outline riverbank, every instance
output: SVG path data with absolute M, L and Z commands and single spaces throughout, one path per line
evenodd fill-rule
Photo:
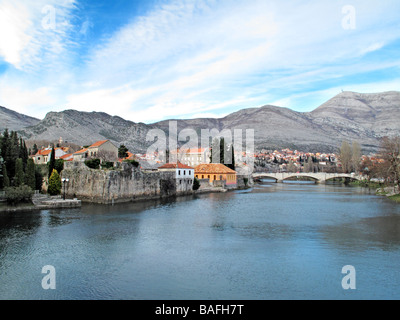
M 361 181 L 356 181 L 350 182 L 351 187 L 352 186 L 366 188 L 375 190 L 377 195 L 386 196 L 388 199 L 397 203 L 400 203 L 400 191 L 398 187 L 390 186 L 386 186 L 386 187 L 381 183 L 373 181 L 370 181 L 365 180 Z
M 0 206 L 0 213 L 7 213 L 26 212 L 30 212 L 40 210 L 56 209 L 73 208 L 79 208 L 82 204 L 80 200 L 76 199 L 68 199 L 64 200 L 59 196 L 51 197 L 47 195 L 39 194 L 34 196 L 31 203 L 23 204 L 19 204 L 15 206 L 10 206 L 3 202 Z

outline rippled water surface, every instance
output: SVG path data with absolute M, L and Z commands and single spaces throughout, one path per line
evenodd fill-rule
M 175 200 L 111 206 L 85 205 L 80 209 L 60 210 L 0 215 L 0 299 L 248 299 L 400 299 L 400 206 L 367 190 L 336 185 L 299 184 L 262 184 L 251 190 L 180 198 Z M 347 264 L 356 268 L 356 290 L 342 290 L 342 268 Z M 56 271 L 56 290 L 42 289 L 42 266 L 53 265 Z

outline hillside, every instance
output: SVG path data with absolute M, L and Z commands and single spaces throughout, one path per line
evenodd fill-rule
M 11 131 L 16 131 L 26 127 L 35 125 L 40 122 L 40 120 L 32 117 L 27 116 L 0 106 L 0 128 L 2 131 L 6 128 L 7 128 Z
M 390 92 L 371 94 L 365 94 L 350 92 L 343 92 L 328 101 L 312 112 L 304 113 L 269 105 L 258 108 L 244 109 L 219 119 L 200 119 L 178 120 L 178 132 L 186 128 L 192 128 L 200 135 L 201 129 L 233 129 L 255 129 L 255 145 L 257 149 L 272 149 L 286 147 L 312 151 L 336 151 L 343 140 L 358 140 L 365 151 L 376 151 L 379 146 L 379 138 L 388 135 L 400 135 L 400 92 Z M 148 125 L 141 123 L 137 123 L 103 113 L 93 112 L 89 113 L 72 110 L 67 110 L 62 112 L 49 112 L 42 121 L 37 121 L 33 125 L 24 127 L 20 132 L 25 139 L 40 139 L 55 140 L 62 136 L 64 140 L 82 145 L 89 144 L 97 140 L 109 139 L 116 145 L 125 144 L 131 150 L 143 153 L 152 142 L 146 142 L 146 134 L 151 129 L 162 129 L 168 136 L 169 120 Z

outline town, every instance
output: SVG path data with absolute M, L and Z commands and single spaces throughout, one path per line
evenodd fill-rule
M 145 153 L 132 153 L 124 144 L 118 147 L 109 140 L 96 141 L 90 145 L 80 146 L 66 142 L 61 136 L 57 141 L 47 143 L 39 148 L 37 143 L 29 142 L 27 147 L 26 143 L 13 132 L 5 131 L 2 138 L 3 150 L 19 150 L 19 154 L 11 157 L 21 158 L 22 165 L 17 165 L 18 160 L 10 161 L 10 154 L 2 151 L 2 169 L 0 187 L 5 189 L 12 187 L 26 188 L 28 184 L 32 191 L 36 190 L 36 194 L 44 194 L 48 197 L 41 200 L 41 204 L 49 201 L 48 196 L 57 196 L 63 200 L 71 199 L 88 202 L 111 203 L 150 199 L 206 192 L 225 192 L 232 190 L 252 187 L 256 179 L 253 173 L 350 173 L 365 177 L 373 178 L 379 175 L 374 170 L 386 162 L 381 155 L 362 155 L 360 146 L 355 142 L 351 145 L 345 141 L 337 153 L 309 152 L 289 149 L 236 152 L 233 147 L 225 144 L 222 138 L 218 147 L 213 145 L 209 148 L 196 148 L 158 151 Z M 226 151 L 230 157 L 222 155 L 222 159 L 213 159 L 213 147 L 221 152 Z M 26 183 L 29 179 L 28 162 L 32 162 L 35 168 L 30 184 Z M 31 198 L 29 196 L 13 198 L 14 203 Z M 7 147 L 8 140 L 14 141 L 14 148 Z M 5 198 L 5 191 L 0 194 Z

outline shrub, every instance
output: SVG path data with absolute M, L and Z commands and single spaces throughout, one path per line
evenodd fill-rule
M 124 160 L 124 162 L 132 164 L 135 168 L 138 168 L 139 166 L 139 162 L 135 160 Z
M 102 168 L 105 169 L 110 169 L 114 167 L 114 162 L 110 162 L 106 161 L 107 162 L 103 162 L 101 165 Z
M 23 184 L 23 185 L 16 187 L 9 187 L 5 188 L 5 195 L 7 203 L 14 205 L 18 203 L 27 203 L 31 202 L 34 191 L 28 186 Z
M 58 173 L 54 168 L 53 171 L 49 179 L 48 193 L 52 196 L 58 195 L 61 194 L 61 179 Z
M 86 160 L 85 163 L 86 166 L 92 169 L 99 169 L 100 165 L 100 159 L 93 159 L 89 160 Z
M 198 179 L 196 178 L 194 178 L 193 186 L 193 190 L 196 191 L 200 188 L 200 183 Z

